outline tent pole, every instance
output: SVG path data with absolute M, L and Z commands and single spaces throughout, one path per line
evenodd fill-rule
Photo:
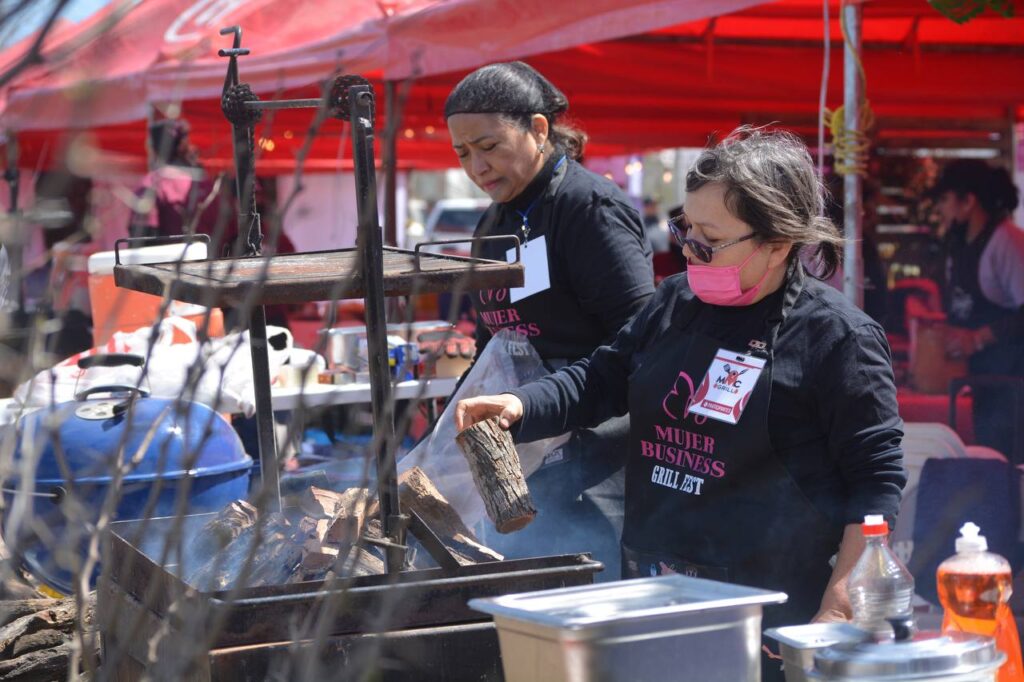
M 384 233 L 385 243 L 392 246 L 397 246 L 397 220 L 396 145 L 397 133 L 400 123 L 399 118 L 401 114 L 396 96 L 396 85 L 394 80 L 386 80 L 385 85 L 385 109 L 387 116 L 382 152 L 384 171 L 385 198 L 384 203 Z
M 863 265 L 861 253 L 862 245 L 862 177 L 856 173 L 844 174 L 844 234 L 846 241 L 844 249 L 843 294 L 858 307 L 863 308 Z M 859 3 L 848 2 L 843 4 L 843 10 L 847 39 L 844 43 L 844 123 L 847 133 L 852 139 L 859 130 L 864 86 L 858 66 L 858 55 L 861 50 L 861 29 L 862 9 Z

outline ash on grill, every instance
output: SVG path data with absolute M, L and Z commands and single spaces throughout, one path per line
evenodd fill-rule
M 193 569 L 187 572 L 186 582 L 203 591 L 221 591 L 241 586 L 252 587 L 381 574 L 385 573 L 384 552 L 385 539 L 381 530 L 378 504 L 366 488 L 354 488 L 340 492 L 310 486 L 281 511 L 269 514 L 263 527 L 259 529 L 257 509 L 243 500 L 233 502 L 208 522 L 191 542 L 190 553 Z M 503 560 L 503 556 L 481 544 L 452 507 L 420 468 L 414 467 L 398 477 L 401 508 L 414 511 L 433 531 L 460 565 Z M 409 568 L 428 568 L 433 565 L 426 552 L 410 551 L 405 558 Z

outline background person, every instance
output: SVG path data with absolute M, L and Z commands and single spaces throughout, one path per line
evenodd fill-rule
M 560 120 L 569 107 L 565 95 L 534 69 L 521 61 L 488 65 L 468 75 L 453 90 L 446 101 L 445 114 L 453 145 L 465 173 L 494 201 L 482 217 L 474 235 L 517 235 L 522 242 L 528 293 L 505 289 L 478 292 L 473 301 L 478 317 L 476 336 L 478 358 L 494 332 L 511 327 L 526 337 L 552 371 L 587 356 L 602 343 L 610 342 L 622 326 L 642 307 L 653 292 L 651 253 L 638 213 L 617 185 L 581 166 L 586 137 Z M 618 577 L 618 543 L 622 514 L 624 445 L 629 422 L 622 418 L 605 423 L 593 422 L 564 447 L 548 456 L 544 466 L 527 481 L 540 514 L 525 531 L 497 539 L 496 548 L 517 557 L 591 550 L 608 567 L 602 577 Z M 511 243 L 480 242 L 475 251 L 476 256 L 504 261 Z
M 979 159 L 961 159 L 947 164 L 932 190 L 943 225 L 947 230 L 947 272 L 946 309 L 948 322 L 958 328 L 948 339 L 947 352 L 954 357 L 967 357 L 970 374 L 1024 377 L 1024 231 L 1013 223 L 1011 217 L 1019 201 L 1018 190 L 1005 169 L 992 167 Z M 972 392 L 975 435 L 978 443 L 994 448 L 1011 458 L 1024 453 L 1013 453 L 1014 428 L 1023 428 L 1024 414 L 1014 413 L 1013 392 L 1006 388 L 978 386 Z
M 211 255 L 217 255 L 226 247 L 230 249 L 237 239 L 237 225 L 230 190 L 224 177 L 210 178 L 200 164 L 197 152 L 189 140 L 190 127 L 187 121 L 180 119 L 163 119 L 150 124 L 148 140 L 152 167 L 136 191 L 136 202 L 130 221 L 129 232 L 132 237 L 162 237 L 201 233 L 211 236 Z

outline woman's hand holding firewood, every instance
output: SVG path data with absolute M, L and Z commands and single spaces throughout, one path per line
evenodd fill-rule
M 460 432 L 478 422 L 497 417 L 501 428 L 507 430 L 515 423 L 522 418 L 524 409 L 521 400 L 514 395 L 505 393 L 497 395 L 483 396 L 462 400 L 457 404 L 455 414 L 456 429 Z

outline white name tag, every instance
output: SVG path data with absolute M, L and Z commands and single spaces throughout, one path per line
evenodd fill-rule
M 731 424 L 737 424 L 761 373 L 766 363 L 764 359 L 723 349 L 719 349 L 706 374 L 696 392 L 690 412 Z
M 521 260 L 524 266 L 524 287 L 510 288 L 510 302 L 514 303 L 550 288 L 550 281 L 546 240 L 546 236 L 542 235 L 524 244 L 521 250 Z M 512 263 L 515 259 L 516 251 L 514 248 L 507 250 L 506 257 L 507 262 Z

